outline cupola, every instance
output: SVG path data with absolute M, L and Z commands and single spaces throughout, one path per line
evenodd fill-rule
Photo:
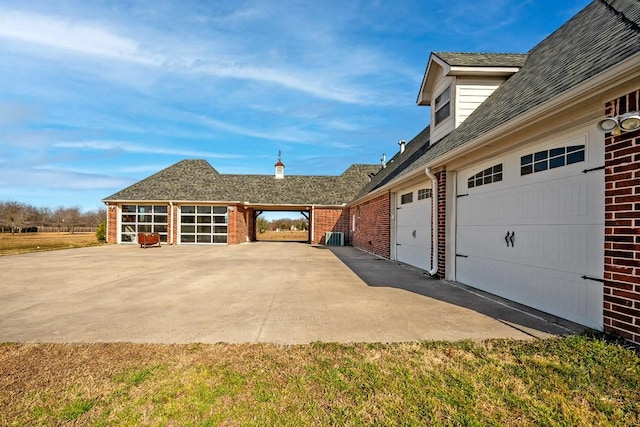
M 285 166 L 281 159 L 281 151 L 279 151 L 278 156 L 278 160 L 276 164 L 274 165 L 275 167 L 275 178 L 278 179 L 283 179 L 284 177 L 284 170 Z

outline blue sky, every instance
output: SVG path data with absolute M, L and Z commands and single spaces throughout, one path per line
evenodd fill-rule
M 378 163 L 383 153 L 393 156 L 401 139 L 409 140 L 428 124 L 429 109 L 414 104 L 430 51 L 501 52 L 526 52 L 588 4 L 588 0 L 507 0 L 288 1 L 282 0 L 230 1 L 0 1 L 0 200 L 24 202 L 37 207 L 77 207 L 89 211 L 103 206 L 99 200 L 185 158 L 204 158 L 221 173 L 271 174 L 280 149 L 287 175 L 337 175 L 354 163 Z

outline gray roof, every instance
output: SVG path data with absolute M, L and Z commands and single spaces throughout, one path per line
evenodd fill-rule
M 102 201 L 190 201 L 213 202 L 248 202 L 252 204 L 268 204 L 291 205 L 311 204 L 318 205 L 339 205 L 349 202 L 354 196 L 369 180 L 369 176 L 380 169 L 380 165 L 351 165 L 341 176 L 286 176 L 282 179 L 277 179 L 272 175 L 247 175 L 219 174 L 206 160 L 183 160 L 106 198 Z
M 430 137 L 430 127 L 428 126 L 405 145 L 405 151 L 401 153 L 399 152 L 388 161 L 386 167 L 373 176 L 371 182 L 364 186 L 354 199 L 356 200 L 379 188 L 392 180 L 405 169 L 419 158 L 429 149 Z
M 447 136 L 438 142 L 417 161 L 403 171 L 402 176 L 416 171 L 440 156 L 473 140 L 479 136 L 560 95 L 577 85 L 601 73 L 640 52 L 640 0 L 595 0 L 584 9 L 530 51 L 522 69 L 507 80 L 458 127 Z
M 526 59 L 527 55 L 518 53 L 482 53 L 460 52 L 433 52 L 432 54 L 451 66 L 482 67 L 522 67 Z

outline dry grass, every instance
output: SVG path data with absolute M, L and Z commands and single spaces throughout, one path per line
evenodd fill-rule
M 267 231 L 263 233 L 257 233 L 257 241 L 297 241 L 306 242 L 309 235 L 307 231 L 282 231 L 278 232 L 274 231 Z
M 9 233 L 0 233 L 0 256 L 5 255 L 11 255 L 34 252 L 94 246 L 101 244 L 97 239 L 95 233 L 17 233 L 13 235 Z
M 0 425 L 381 425 L 516 425 L 627 426 L 640 425 L 640 363 L 637 353 L 619 346 L 582 336 L 530 342 L 499 341 L 448 343 L 421 342 L 394 344 L 321 344 L 282 346 L 259 344 L 231 345 L 61 344 L 0 344 Z

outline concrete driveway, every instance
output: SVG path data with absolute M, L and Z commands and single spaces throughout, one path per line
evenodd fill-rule
M 428 278 L 421 270 L 378 258 L 350 247 L 327 248 L 295 243 L 261 242 L 234 246 L 169 246 L 141 249 L 137 246 L 107 246 L 0 257 L 0 342 L 129 342 L 166 343 L 267 342 L 289 344 L 314 342 L 392 342 L 414 340 L 448 340 L 506 338 L 526 339 L 578 332 L 584 328 L 457 284 Z

